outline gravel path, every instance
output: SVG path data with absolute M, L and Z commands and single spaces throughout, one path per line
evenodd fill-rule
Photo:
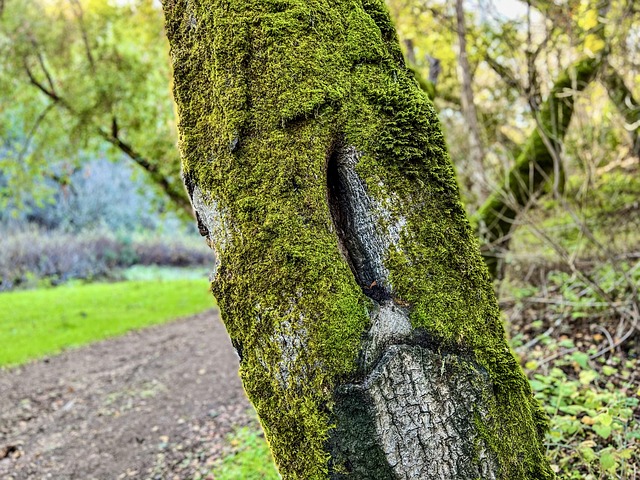
M 237 374 L 238 360 L 216 312 L 209 312 L 108 340 L 9 370 L 0 370 L 0 479 L 83 479 L 181 479 L 206 478 L 212 462 L 220 455 L 225 435 L 235 427 L 252 421 L 251 411 Z

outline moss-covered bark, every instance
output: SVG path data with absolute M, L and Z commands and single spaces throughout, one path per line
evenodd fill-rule
M 541 442 L 546 423 L 524 376 L 508 348 L 490 279 L 464 212 L 438 121 L 429 101 L 405 67 L 391 21 L 382 0 L 166 0 L 164 5 L 173 61 L 184 177 L 198 214 L 201 230 L 218 252 L 219 266 L 212 284 L 226 327 L 240 356 L 240 372 L 247 393 L 256 408 L 282 476 L 287 479 L 467 478 L 534 479 L 552 478 Z
M 601 62 L 599 57 L 587 57 L 572 66 L 558 78 L 537 115 L 537 125 L 517 157 L 515 164 L 506 177 L 503 183 L 487 200 L 475 214 L 473 220 L 483 241 L 483 254 L 493 277 L 497 274 L 499 256 L 508 246 L 517 215 L 522 211 L 530 200 L 540 193 L 550 179 L 554 180 L 554 172 L 561 168 L 555 168 L 554 155 L 560 154 L 563 140 L 568 128 L 574 110 L 575 93 L 583 90 L 595 77 Z

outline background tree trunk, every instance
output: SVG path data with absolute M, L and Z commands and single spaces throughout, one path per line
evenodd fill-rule
M 382 0 L 332 1 L 166 0 L 164 5 L 173 60 L 184 178 L 198 216 L 201 231 L 216 250 L 219 264 L 212 286 L 229 334 L 240 356 L 240 372 L 247 393 L 256 408 L 279 469 L 285 479 L 349 478 L 354 479 L 531 479 L 552 478 L 541 441 L 547 424 L 524 376 L 508 348 L 489 277 L 461 205 L 451 164 L 434 110 L 405 67 L 394 29 Z
M 611 100 L 627 123 L 626 127 L 629 132 L 632 144 L 632 148 L 633 154 L 640 159 L 640 103 L 633 96 L 631 90 L 627 87 L 622 78 L 611 65 L 607 64 L 604 70 L 603 83 Z
M 468 60 L 466 38 L 466 29 L 463 0 L 456 0 L 456 31 L 458 39 L 458 69 L 461 86 L 461 109 L 469 130 L 469 158 L 465 160 L 468 165 L 467 171 L 472 172 L 470 189 L 475 198 L 476 203 L 481 203 L 486 197 L 487 182 L 485 175 L 484 159 L 485 155 L 483 143 L 480 131 L 472 86 L 472 79 L 471 68 Z
M 500 258 L 508 247 L 516 222 L 517 215 L 556 177 L 556 171 L 560 171 L 561 154 L 564 137 L 568 129 L 573 112 L 576 94 L 586 88 L 597 74 L 601 61 L 599 57 L 587 57 L 573 65 L 557 79 L 546 100 L 537 114 L 537 125 L 518 155 L 514 165 L 499 188 L 494 191 L 473 216 L 483 247 L 483 254 L 492 276 L 496 277 L 500 268 Z

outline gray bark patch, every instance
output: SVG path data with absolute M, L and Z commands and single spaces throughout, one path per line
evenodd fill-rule
M 478 431 L 477 422 L 484 423 L 487 419 L 487 398 L 492 398 L 491 385 L 486 374 L 456 355 L 440 354 L 420 346 L 395 345 L 390 347 L 363 386 L 372 400 L 373 408 L 371 413 L 376 423 L 376 433 L 387 460 L 397 478 L 405 480 L 426 479 L 496 479 L 497 467 L 495 460 Z
M 291 386 L 292 381 L 299 384 L 299 378 L 291 378 L 290 372 L 294 369 L 300 353 L 307 348 L 308 338 L 308 333 L 304 326 L 302 317 L 293 322 L 287 319 L 283 321 L 278 325 L 273 337 L 273 340 L 280 349 L 281 353 L 281 359 L 278 365 L 278 372 L 276 376 L 280 385 L 284 390 Z
M 479 429 L 483 425 L 491 423 L 488 412 L 493 398 L 493 387 L 486 373 L 462 354 L 440 353 L 435 346 L 416 344 L 419 339 L 406 335 L 406 344 L 389 344 L 361 382 L 345 384 L 336 391 L 334 413 L 337 426 L 328 445 L 339 471 L 330 478 L 381 480 L 395 479 L 409 480 L 494 480 L 499 477 L 499 468 L 494 454 L 487 445 Z M 381 321 L 402 324 L 401 320 L 387 319 Z M 393 312 L 391 316 L 399 315 L 403 312 Z M 376 344 L 369 343 L 364 350 Z M 370 339 L 377 334 L 370 333 Z
M 215 252 L 215 259 L 214 269 L 211 275 L 212 280 L 220 263 L 218 259 L 230 241 L 231 236 L 229 227 L 224 221 L 222 212 L 217 202 L 197 185 L 193 185 L 189 192 L 194 210 L 195 210 L 200 234 L 206 238 L 208 244 Z
M 337 148 L 331 157 L 327 168 L 328 198 L 330 210 L 342 252 L 350 265 L 356 279 L 367 294 L 369 290 L 378 291 L 372 287 L 387 288 L 389 272 L 383 264 L 390 246 L 389 237 L 382 234 L 380 226 L 380 209 L 367 192 L 366 186 L 357 173 L 355 168 L 361 155 L 354 147 Z
M 371 313 L 372 323 L 363 346 L 362 357 L 362 364 L 364 371 L 369 372 L 381 356 L 385 348 L 392 344 L 400 344 L 411 335 L 412 329 L 406 309 L 396 305 L 391 301 L 387 301 L 378 306 L 377 303 L 373 312 Z

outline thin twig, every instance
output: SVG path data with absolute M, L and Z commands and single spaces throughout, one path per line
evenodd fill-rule
M 636 317 L 631 327 L 624 336 L 620 338 L 617 342 L 615 342 L 604 349 L 601 350 L 594 354 L 589 357 L 590 359 L 594 359 L 616 348 L 627 340 L 638 328 L 638 322 Z
M 595 324 L 591 326 L 592 331 L 593 330 L 597 330 L 604 334 L 608 341 L 610 346 L 609 351 L 612 351 L 616 348 L 615 343 L 609 331 L 600 325 Z
M 517 353 L 521 353 L 529 349 L 534 346 L 541 341 L 544 337 L 549 337 L 556 327 L 560 325 L 565 318 L 560 316 L 556 320 L 547 330 L 540 335 L 537 336 L 525 344 L 515 349 Z
M 38 116 L 36 120 L 27 135 L 25 142 L 21 151 L 18 157 L 18 162 L 21 164 L 23 160 L 29 149 L 31 142 L 35 135 L 40 125 L 47 115 L 53 108 L 56 102 L 52 100 Z

